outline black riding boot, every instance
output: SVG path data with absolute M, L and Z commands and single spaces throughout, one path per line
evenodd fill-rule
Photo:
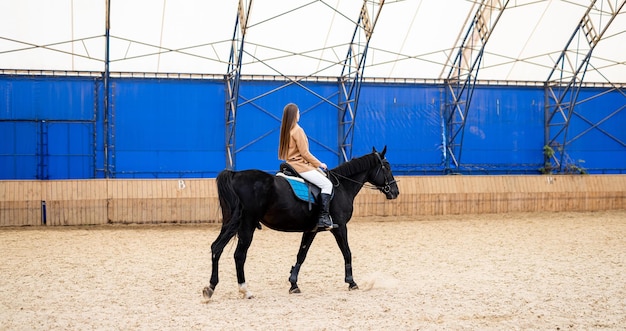
M 318 228 L 332 229 L 333 223 L 329 213 L 329 208 L 332 197 L 330 194 L 321 193 L 321 203 L 319 216 L 318 223 Z

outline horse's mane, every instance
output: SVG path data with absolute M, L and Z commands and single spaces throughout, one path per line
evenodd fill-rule
M 366 171 L 376 166 L 376 161 L 375 154 L 371 153 L 366 155 L 353 159 L 340 165 L 332 170 L 340 175 L 345 176 L 350 176 L 354 174 Z

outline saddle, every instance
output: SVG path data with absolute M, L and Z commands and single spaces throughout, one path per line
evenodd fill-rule
M 284 178 L 289 184 L 295 196 L 304 201 L 309 203 L 309 211 L 312 205 L 316 204 L 320 196 L 321 190 L 320 188 L 304 179 L 299 174 L 292 166 L 285 162 L 280 164 L 279 172 L 275 175 Z

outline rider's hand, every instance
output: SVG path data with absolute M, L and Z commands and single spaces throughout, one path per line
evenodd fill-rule
M 327 165 L 326 164 L 322 162 L 319 167 L 325 170 L 327 169 Z

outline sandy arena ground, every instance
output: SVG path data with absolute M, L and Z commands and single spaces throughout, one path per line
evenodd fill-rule
M 355 280 L 362 289 L 350 292 L 343 280 L 343 260 L 330 233 L 319 233 L 300 272 L 299 284 L 303 294 L 288 294 L 288 277 L 299 244 L 300 234 L 277 232 L 265 229 L 257 232 L 249 252 L 246 267 L 248 285 L 256 297 L 250 300 L 241 299 L 238 293 L 232 256 L 235 245 L 228 245 L 221 261 L 220 282 L 212 299 L 204 303 L 201 293 L 210 276 L 210 245 L 220 230 L 217 225 L 118 226 L 32 228 L 0 228 L 0 330 L 323 330 L 522 330 L 526 329 L 557 330 L 623 330 L 626 325 L 626 211 L 589 213 L 556 213 L 420 217 L 396 220 L 386 218 L 353 220 L 349 226 Z

